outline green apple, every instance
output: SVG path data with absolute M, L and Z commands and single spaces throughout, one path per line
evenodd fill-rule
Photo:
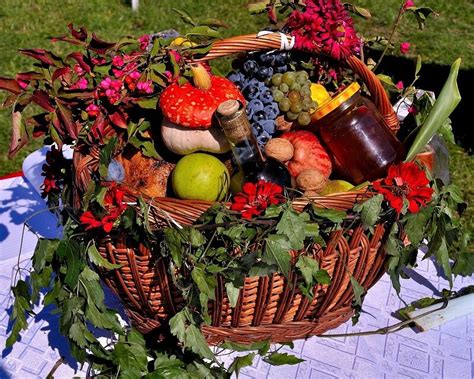
M 240 192 L 242 192 L 242 187 L 244 183 L 245 179 L 244 174 L 243 176 L 243 171 L 239 170 L 238 172 L 233 175 L 232 174 L 230 185 L 230 190 L 232 194 L 236 194 Z
M 225 165 L 218 159 L 212 155 L 201 153 L 196 153 L 187 155 L 180 159 L 172 173 L 171 179 L 173 190 L 176 196 L 182 199 L 187 199 L 211 201 L 219 201 L 223 200 L 228 191 L 230 183 L 230 175 Z

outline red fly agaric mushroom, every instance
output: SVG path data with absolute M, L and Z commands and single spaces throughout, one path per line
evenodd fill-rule
M 189 82 L 183 85 L 172 84 L 165 89 L 160 97 L 159 105 L 164 117 L 173 123 L 184 127 L 193 128 L 210 128 L 213 114 L 221 102 L 232 99 L 245 103 L 245 99 L 237 87 L 228 79 L 210 74 L 207 71 L 201 64 L 192 64 L 191 69 L 193 76 L 193 81 L 194 85 Z

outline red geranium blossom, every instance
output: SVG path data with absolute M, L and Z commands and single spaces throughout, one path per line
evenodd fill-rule
M 432 199 L 433 189 L 428 187 L 429 181 L 423 169 L 416 164 L 411 162 L 407 162 L 391 166 L 388 171 L 388 177 L 378 180 L 373 183 L 373 188 L 378 192 L 384 195 L 384 197 L 399 214 L 402 211 L 405 198 L 408 202 L 408 211 L 414 213 L 418 212 L 421 206 L 424 206 Z
M 81 223 L 86 226 L 86 230 L 102 227 L 104 231 L 108 233 L 112 230 L 114 222 L 117 220 L 126 208 L 127 206 L 123 201 L 124 192 L 116 187 L 112 185 L 109 189 L 104 197 L 104 206 L 106 210 L 107 214 L 103 217 L 99 219 L 90 211 L 87 211 L 82 214 L 80 218 Z
M 234 196 L 234 201 L 231 206 L 231 210 L 240 211 L 243 218 L 250 219 L 254 216 L 260 215 L 268 206 L 283 203 L 285 199 L 282 194 L 283 190 L 281 186 L 262 180 L 260 180 L 256 183 L 245 183 L 242 188 L 243 191 Z
M 305 50 L 313 51 L 316 48 L 336 59 L 344 58 L 358 52 L 360 48 L 360 41 L 356 34 L 351 17 L 339 0 L 307 0 L 303 11 L 294 11 L 289 17 L 286 25 L 292 35 L 296 37 L 296 47 Z

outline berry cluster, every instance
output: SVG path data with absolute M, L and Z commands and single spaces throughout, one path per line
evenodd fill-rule
M 228 75 L 228 79 L 232 81 L 239 87 L 248 103 L 246 108 L 248 117 L 250 121 L 259 145 L 264 145 L 271 137 L 274 133 L 276 128 L 275 121 L 280 112 L 278 105 L 274 100 L 272 92 L 268 86 L 275 72 L 280 75 L 288 70 L 289 57 L 287 52 L 268 52 L 266 53 L 255 53 L 247 56 L 245 61 L 234 61 L 234 68 L 238 71 L 233 71 Z
M 308 125 L 311 121 L 310 113 L 317 108 L 318 104 L 311 99 L 311 82 L 308 73 L 304 70 L 300 71 L 288 71 L 283 74 L 279 73 L 275 74 L 271 79 L 271 88 L 273 100 L 278 103 L 279 111 L 285 114 L 286 118 L 290 121 L 297 121 L 299 125 L 304 126 Z

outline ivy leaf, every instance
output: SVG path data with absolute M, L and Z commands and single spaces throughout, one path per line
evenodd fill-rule
M 406 222 L 403 228 L 407 235 L 410 241 L 414 246 L 418 247 L 425 235 L 425 228 L 432 215 L 433 210 L 433 206 L 428 206 L 423 208 L 419 212 L 408 214 L 405 218 Z
M 375 225 L 375 224 L 378 219 L 380 213 L 383 200 L 383 195 L 379 194 L 367 200 L 362 203 L 356 204 L 353 208 L 355 212 L 361 213 L 361 219 L 365 229 L 367 229 Z
M 186 324 L 187 318 L 186 313 L 186 309 L 184 309 L 174 315 L 169 321 L 170 330 L 172 334 L 173 335 L 177 337 L 179 341 L 183 342 L 185 341 L 186 329 Z
M 40 238 L 37 243 L 34 254 L 32 259 L 33 263 L 34 270 L 37 272 L 41 271 L 45 266 L 46 263 L 50 263 L 59 244 L 59 240 L 52 240 Z
M 331 209 L 319 208 L 314 205 L 313 204 L 312 209 L 315 215 L 321 218 L 326 219 L 333 222 L 337 224 L 338 223 L 342 222 L 346 217 L 347 216 L 346 212 L 333 209 Z
M 360 285 L 358 281 L 351 275 L 350 276 L 350 281 L 353 289 L 354 295 L 354 299 L 352 305 L 352 306 L 355 310 L 355 314 L 352 318 L 352 322 L 354 326 L 355 325 L 359 319 L 360 313 L 362 307 L 363 297 L 366 291 L 365 291 L 364 287 Z
M 66 265 L 67 269 L 66 274 L 64 278 L 64 283 L 70 287 L 71 289 L 76 287 L 78 280 L 79 275 L 81 271 L 84 266 L 84 262 L 80 258 L 80 251 L 79 246 L 76 241 L 72 240 L 64 240 L 59 243 L 57 250 L 57 255 L 65 260 Z
M 276 269 L 274 265 L 269 265 L 265 263 L 261 262 L 258 262 L 252 266 L 249 272 L 249 277 L 253 277 L 260 276 L 258 277 L 266 276 L 270 275 L 276 272 Z
M 238 378 L 241 369 L 248 366 L 252 365 L 255 355 L 255 353 L 249 353 L 249 354 L 235 358 L 231 365 L 230 365 L 228 370 L 229 374 L 231 374 L 235 373 Z
M 192 324 L 187 327 L 185 335 L 185 345 L 189 348 L 195 353 L 205 358 L 213 360 L 215 359 L 215 357 L 208 345 L 205 339 L 200 331 L 195 325 Z
M 265 263 L 270 264 L 276 264 L 281 272 L 286 276 L 288 275 L 290 267 L 290 262 L 291 258 L 289 253 L 292 248 L 291 244 L 287 237 L 282 235 L 271 235 L 265 239 L 266 243 L 262 259 Z
M 174 263 L 177 268 L 181 268 L 182 262 L 182 255 L 183 251 L 182 244 L 183 240 L 182 236 L 178 230 L 172 227 L 164 229 L 164 248 L 169 250 Z
M 307 285 L 307 286 L 311 286 L 313 283 L 313 274 L 317 271 L 319 270 L 319 266 L 318 262 L 314 259 L 310 257 L 306 256 L 300 256 L 296 264 L 296 266 L 300 271 Z
M 265 362 L 275 366 L 286 365 L 293 365 L 298 364 L 305 361 L 303 360 L 305 359 L 301 359 L 293 355 L 291 355 L 287 353 L 281 353 L 273 352 L 275 353 L 271 353 L 269 356 L 262 358 Z
M 193 280 L 197 285 L 200 291 L 207 295 L 211 300 L 215 300 L 215 296 L 216 280 L 214 276 L 210 275 L 206 275 L 203 269 L 199 267 L 195 267 L 191 274 Z
M 194 228 L 190 228 L 188 229 L 189 233 L 189 243 L 194 247 L 199 247 L 203 245 L 206 241 L 206 239 L 202 233 L 198 230 Z
M 237 286 L 236 288 L 232 282 L 227 282 L 225 285 L 227 297 L 228 297 L 230 305 L 234 309 L 237 303 L 240 291 L 240 290 Z
M 271 205 L 265 210 L 264 217 L 265 218 L 275 218 L 279 216 L 283 210 L 283 206 L 281 205 Z
M 299 250 L 303 248 L 303 243 L 305 235 L 305 222 L 291 207 L 287 207 L 284 211 L 282 216 L 276 227 L 277 233 L 287 236 L 292 248 L 296 250 Z
M 268 351 L 270 347 L 270 343 L 269 340 L 259 341 L 248 344 L 241 344 L 229 341 L 227 341 L 221 344 L 220 347 L 238 352 L 254 351 L 258 351 L 260 355 L 265 355 Z
M 118 264 L 114 264 L 105 259 L 101 256 L 94 243 L 92 243 L 87 250 L 88 256 L 91 262 L 99 267 L 102 267 L 110 270 L 115 269 L 122 267 L 122 265 Z

